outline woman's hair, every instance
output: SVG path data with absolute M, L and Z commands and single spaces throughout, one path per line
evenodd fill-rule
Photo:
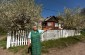
M 37 29 L 37 26 L 35 24 L 32 28 L 36 27 Z

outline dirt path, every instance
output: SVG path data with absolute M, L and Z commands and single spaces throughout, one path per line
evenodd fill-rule
M 46 55 L 85 55 L 85 43 L 80 43 L 82 42 L 78 43 L 72 46 L 65 48 L 61 50 L 51 49 L 51 51 L 47 54 L 43 54 Z

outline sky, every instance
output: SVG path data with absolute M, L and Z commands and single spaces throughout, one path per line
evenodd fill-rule
M 38 4 L 42 4 L 42 14 L 41 12 L 42 17 L 46 18 L 47 17 L 52 16 L 56 16 L 60 13 L 58 12 L 63 12 L 64 8 L 74 8 L 78 7 L 85 8 L 85 0 L 36 0 L 34 1 Z

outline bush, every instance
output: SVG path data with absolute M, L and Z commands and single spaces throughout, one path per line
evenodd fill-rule
M 80 32 L 82 33 L 80 34 L 85 35 L 85 29 Z
M 5 29 L 0 27 L 0 35 L 5 35 L 7 32 Z

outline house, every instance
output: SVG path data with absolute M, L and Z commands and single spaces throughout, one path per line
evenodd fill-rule
M 47 18 L 42 22 L 42 29 L 47 29 L 52 28 L 50 29 L 55 30 L 64 29 L 62 27 L 62 23 L 61 23 L 59 18 L 54 16 L 51 16 Z

